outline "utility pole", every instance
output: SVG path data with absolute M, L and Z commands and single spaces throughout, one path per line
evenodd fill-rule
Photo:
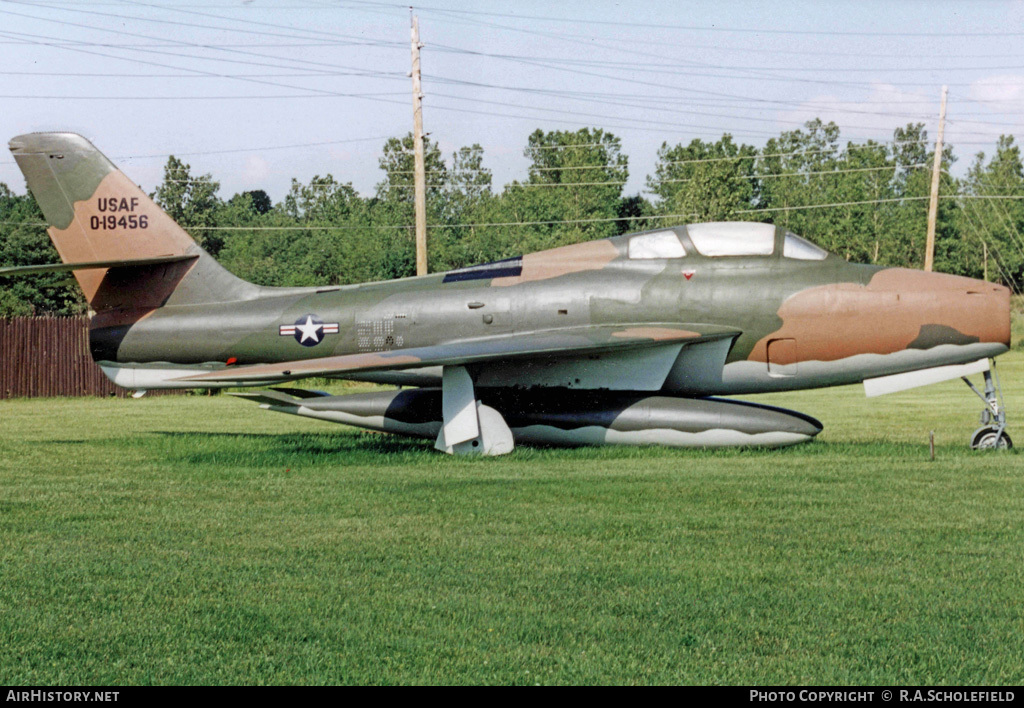
M 935 236 L 938 202 L 938 195 L 942 157 L 944 129 L 948 88 L 943 85 L 942 92 L 938 130 L 933 166 L 927 228 L 927 238 L 924 271 L 933 271 Z
M 425 186 L 425 167 L 422 116 L 422 102 L 420 56 L 421 45 L 419 38 L 418 18 L 412 14 L 411 19 L 412 84 L 413 92 L 414 143 L 415 164 L 414 169 L 414 198 L 416 254 L 416 272 L 418 276 L 427 275 L 426 228 Z

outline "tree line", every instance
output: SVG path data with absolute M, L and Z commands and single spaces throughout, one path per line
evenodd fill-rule
M 447 158 L 428 137 L 425 144 L 429 265 L 432 272 L 515 256 L 523 253 L 667 225 L 718 220 L 755 220 L 783 226 L 852 261 L 919 268 L 923 262 L 933 148 L 922 123 L 895 129 L 892 142 L 842 142 L 839 127 L 816 119 L 767 141 L 762 149 L 737 142 L 727 133 L 715 142 L 695 139 L 687 144 L 663 143 L 643 194 L 624 193 L 630 170 L 618 136 L 599 128 L 532 132 L 523 151 L 530 162 L 525 178 L 496 189 L 479 144 L 460 148 Z M 372 196 L 362 197 L 351 185 L 328 174 L 303 183 L 293 179 L 286 197 L 276 205 L 263 190 L 245 191 L 224 199 L 212 174 L 194 175 L 190 166 L 172 155 L 165 164 L 163 180 L 151 196 L 206 249 L 238 276 L 263 285 L 291 286 L 353 283 L 411 276 L 415 271 L 413 224 L 413 140 L 411 135 L 387 139 L 378 163 L 385 176 Z M 943 149 L 934 270 L 1003 282 L 1019 292 L 1024 283 L 1024 162 L 1012 136 L 1001 136 L 992 155 L 976 154 L 963 179 L 954 178 L 947 172 L 956 159 L 952 145 Z M 42 216 L 31 196 L 19 196 L 0 182 L 0 267 L 57 262 L 58 258 L 41 226 Z M 86 306 L 65 273 L 0 281 L 0 316 L 82 313 Z

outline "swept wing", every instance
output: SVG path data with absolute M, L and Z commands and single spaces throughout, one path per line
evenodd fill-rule
M 584 326 L 546 330 L 531 333 L 462 340 L 424 347 L 416 347 L 384 352 L 371 352 L 261 365 L 244 366 L 184 377 L 179 381 L 215 385 L 256 385 L 289 381 L 305 378 L 437 366 L 463 366 L 526 359 L 561 358 L 645 350 L 660 347 L 672 347 L 678 351 L 685 344 L 734 338 L 740 334 L 739 330 L 713 325 L 696 325 L 672 323 L 648 323 L 604 326 Z

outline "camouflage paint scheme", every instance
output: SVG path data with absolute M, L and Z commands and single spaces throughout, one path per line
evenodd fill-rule
M 386 282 L 313 288 L 265 288 L 242 281 L 222 268 L 84 138 L 73 134 L 43 133 L 15 137 L 9 145 L 50 225 L 49 233 L 64 263 L 124 263 L 73 271 L 95 312 L 89 333 L 92 355 L 116 382 L 136 387 L 176 386 L 203 387 L 280 383 L 312 376 L 332 376 L 415 386 L 440 386 L 442 367 L 466 366 L 478 388 L 655 392 L 660 396 L 695 397 L 821 387 L 997 356 L 1009 349 L 1009 289 L 995 284 L 955 276 L 850 263 L 835 255 L 809 261 L 783 256 L 787 233 L 779 227 L 771 255 L 706 257 L 693 244 L 686 225 L 654 230 L 674 234 L 686 255 L 672 258 L 630 258 L 629 243 L 637 234 L 578 244 L 450 272 Z

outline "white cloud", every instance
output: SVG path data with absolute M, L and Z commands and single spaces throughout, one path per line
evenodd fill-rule
M 924 122 L 930 132 L 937 120 L 939 99 L 938 90 L 932 94 L 922 90 L 906 91 L 891 84 L 877 83 L 872 85 L 870 94 L 863 99 L 857 100 L 842 99 L 834 95 L 822 95 L 804 102 L 794 109 L 783 111 L 778 114 L 780 130 L 791 130 L 814 118 L 821 118 L 824 122 L 834 121 L 841 129 L 842 140 L 872 138 L 878 140 L 892 139 L 893 130 L 912 122 Z
M 971 100 L 989 103 L 1016 101 L 1024 98 L 1024 76 L 1018 75 L 1000 75 L 983 78 L 971 84 L 969 91 L 969 96 Z
M 266 179 L 270 174 L 270 165 L 267 160 L 258 155 L 251 155 L 246 160 L 242 172 L 242 178 L 245 182 L 252 183 L 259 183 Z

